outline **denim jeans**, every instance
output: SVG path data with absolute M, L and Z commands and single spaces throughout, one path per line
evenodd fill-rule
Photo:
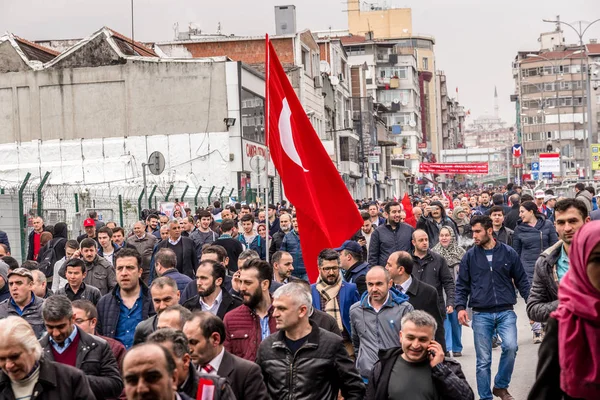
M 458 352 L 462 352 L 463 348 L 461 337 L 462 335 L 462 326 L 459 324 L 456 309 L 450 314 L 446 314 L 447 318 L 444 320 L 445 338 L 447 351 Z
M 499 388 L 508 388 L 513 371 L 518 348 L 517 339 L 517 329 L 516 322 L 517 318 L 515 312 L 511 310 L 495 313 L 491 313 L 473 312 L 472 325 L 474 336 L 474 342 L 476 354 L 476 376 L 478 393 L 481 400 L 489 400 L 493 399 L 491 388 L 492 337 L 496 331 L 502 339 L 501 348 L 502 349 L 498 372 L 494 380 L 494 387 Z

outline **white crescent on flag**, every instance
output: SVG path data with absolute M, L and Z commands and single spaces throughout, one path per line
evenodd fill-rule
M 304 172 L 308 172 L 308 170 L 304 168 L 294 143 L 291 124 L 291 116 L 292 114 L 286 97 L 282 102 L 282 110 L 280 114 L 278 125 L 280 136 L 280 140 L 283 150 L 292 161 L 302 168 Z

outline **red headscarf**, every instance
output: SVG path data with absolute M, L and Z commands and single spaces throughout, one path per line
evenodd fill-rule
M 591 253 L 600 242 L 600 221 L 594 221 L 584 225 L 575 235 L 570 248 L 570 268 L 561 280 L 558 294 L 559 300 L 559 307 L 551 316 L 557 319 L 559 324 L 558 335 L 559 342 L 560 387 L 569 397 L 588 399 L 600 399 L 600 293 L 591 283 L 587 275 L 587 266 Z

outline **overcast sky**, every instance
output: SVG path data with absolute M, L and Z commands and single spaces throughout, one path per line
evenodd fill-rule
M 542 19 L 554 19 L 558 14 L 565 23 L 583 20 L 591 21 L 600 18 L 600 0 L 422 0 L 418 1 L 388 0 L 396 6 L 413 8 L 413 32 L 436 36 L 437 69 L 446 72 L 450 94 L 459 86 L 459 101 L 475 116 L 493 112 L 493 99 L 494 85 L 498 88 L 500 116 L 511 124 L 515 121 L 514 104 L 508 100 L 514 89 L 511 67 L 511 62 L 519 50 L 537 50 L 539 33 L 555 29 L 552 24 L 544 23 Z M 135 39 L 145 41 L 164 41 L 174 38 L 173 25 L 178 22 L 181 30 L 187 30 L 188 23 L 193 22 L 205 32 L 215 32 L 220 21 L 223 33 L 241 35 L 263 35 L 265 30 L 274 35 L 274 5 L 296 4 L 298 29 L 327 30 L 348 28 L 345 0 L 196 0 L 135 0 Z M 81 38 L 106 25 L 128 36 L 131 34 L 130 0 L 0 0 L 0 32 L 8 31 L 31 40 L 70 38 Z M 600 21 L 586 33 L 586 38 L 600 38 Z M 565 26 L 567 42 L 575 43 L 576 35 Z

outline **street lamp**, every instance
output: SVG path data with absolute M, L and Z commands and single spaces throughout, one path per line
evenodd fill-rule
M 592 162 L 590 152 L 590 148 L 592 141 L 591 134 L 592 136 L 592 112 L 591 89 L 591 77 L 589 65 L 589 58 L 587 54 L 587 49 L 583 41 L 583 37 L 589 28 L 600 20 L 600 18 L 591 22 L 581 21 L 574 22 L 574 24 L 578 25 L 578 29 L 571 24 L 558 20 L 548 20 L 544 19 L 543 22 L 566 25 L 574 31 L 578 37 L 582 53 L 586 57 L 587 71 L 587 83 L 586 87 L 587 101 L 587 113 L 588 125 L 586 139 L 586 148 L 584 154 L 586 162 L 587 175 L 587 179 L 591 180 L 593 175 L 592 168 Z M 583 62 L 583 57 L 582 60 L 581 74 L 582 86 L 584 81 Z M 585 122 L 585 111 L 584 114 L 584 124 Z

